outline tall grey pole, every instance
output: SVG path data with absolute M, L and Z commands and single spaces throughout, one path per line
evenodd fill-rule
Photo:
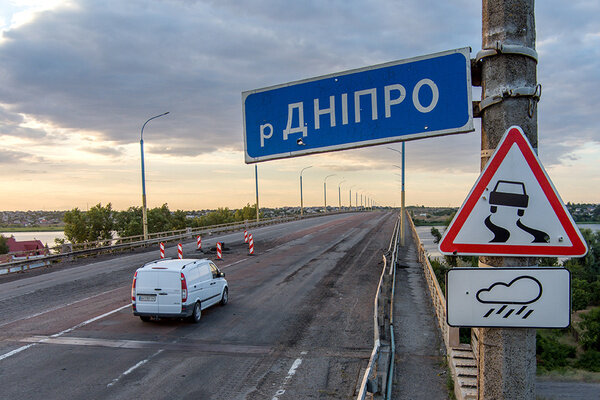
M 400 223 L 400 240 L 401 246 L 404 246 L 405 242 L 404 216 L 405 212 L 405 142 L 402 142 L 402 150 L 400 151 L 390 147 L 388 149 L 401 154 L 402 159 L 402 163 L 401 167 L 394 165 L 396 167 L 401 169 L 401 176 L 402 180 L 401 185 L 401 211 L 400 216 L 401 214 Z
M 346 180 L 342 180 L 338 185 L 338 191 L 339 211 L 341 211 L 341 187 L 342 183 L 346 182 Z
M 258 183 L 258 179 L 257 166 L 255 163 L 255 174 L 256 194 L 256 221 L 259 222 L 259 198 Z
M 302 179 L 302 175 L 303 171 L 307 169 L 312 167 L 313 166 L 310 166 L 303 168 L 300 173 L 300 191 L 301 209 L 301 219 L 303 216 L 303 190 Z
M 300 175 L 300 191 L 301 209 L 301 218 L 303 215 L 303 201 L 302 184 L 302 175 Z
M 326 180 L 331 177 L 336 176 L 336 174 L 332 174 L 327 176 L 326 176 L 324 180 L 324 213 L 327 213 L 327 209 L 326 194 Z
M 152 120 L 168 114 L 170 112 L 166 112 L 159 115 L 154 116 L 145 121 L 141 129 L 140 139 L 141 159 L 141 166 L 142 188 L 142 200 L 143 236 L 144 240 L 148 240 L 148 234 L 147 211 L 146 195 L 145 184 L 145 171 L 144 156 L 143 135 L 144 129 L 147 123 Z
M 487 53 L 481 60 L 482 101 L 498 95 L 504 100 L 482 109 L 481 150 L 481 170 L 485 166 L 506 130 L 513 125 L 521 126 L 534 149 L 538 149 L 536 100 L 532 96 L 514 97 L 502 97 L 509 89 L 534 90 L 537 86 L 535 51 L 535 29 L 534 0 L 482 0 L 482 54 Z M 475 332 L 478 336 L 477 346 L 478 372 L 478 399 L 516 399 L 535 400 L 536 359 L 536 329 L 498 328 L 480 328 Z M 535 259 L 526 257 L 508 257 L 486 256 L 479 258 L 479 267 L 513 267 L 535 265 Z

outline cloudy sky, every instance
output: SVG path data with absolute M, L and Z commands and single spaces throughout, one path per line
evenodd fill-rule
M 73 209 L 111 202 L 117 210 L 141 204 L 140 135 L 142 123 L 152 116 L 168 111 L 168 115 L 151 121 L 144 129 L 147 195 L 150 208 L 166 203 L 173 209 L 236 208 L 255 201 L 254 166 L 244 164 L 241 92 L 311 77 L 462 47 L 472 47 L 472 59 L 481 47 L 481 2 L 472 0 L 306 0 L 302 1 L 252 0 L 242 1 L 226 0 L 3 0 L 0 4 L 0 210 Z M 600 3 L 595 0 L 544 0 L 536 3 L 538 81 L 544 86 L 539 109 L 539 156 L 564 201 L 600 203 Z M 399 155 L 383 146 L 259 163 L 258 168 L 261 206 L 299 205 L 299 174 L 302 167 L 313 166 L 303 173 L 305 205 L 320 205 L 323 201 L 323 180 L 328 174 L 328 204 L 337 206 L 340 183 L 343 204 L 347 206 L 350 187 L 382 204 L 399 205 L 400 185 Z M 473 133 L 413 141 L 406 143 L 406 198 L 409 205 L 460 206 L 479 174 L 480 131 L 478 119 Z M 473 99 L 481 97 L 478 88 L 473 88 Z

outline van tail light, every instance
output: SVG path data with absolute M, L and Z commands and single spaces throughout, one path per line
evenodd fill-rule
M 182 302 L 188 301 L 187 300 L 187 296 L 188 298 L 187 291 L 187 286 L 186 279 L 183 273 L 181 273 L 181 296 Z
M 137 276 L 137 270 L 134 275 L 132 284 L 131 293 L 131 297 L 132 301 L 135 301 L 135 292 Z

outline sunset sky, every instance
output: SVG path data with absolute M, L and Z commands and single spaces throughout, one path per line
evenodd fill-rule
M 255 201 L 254 165 L 244 164 L 241 92 L 366 66 L 470 46 L 472 59 L 481 48 L 481 1 L 466 0 L 370 0 L 245 1 L 125 0 L 4 0 L 0 6 L 0 210 L 63 210 L 111 202 L 116 210 L 141 205 L 140 130 L 146 119 L 169 110 L 169 115 L 150 121 L 144 130 L 147 199 L 149 208 L 167 203 L 171 209 L 237 208 Z M 600 202 L 600 1 L 550 0 L 536 2 L 538 81 L 544 86 L 538 110 L 539 130 L 539 156 L 564 202 Z M 400 205 L 400 156 L 386 147 L 401 149 L 401 143 L 258 163 L 260 205 L 266 207 L 299 206 L 299 170 L 312 165 L 303 173 L 305 205 L 323 205 L 323 178 L 334 173 L 327 181 L 327 204 L 337 206 L 340 182 L 343 206 L 348 204 L 348 188 L 368 196 L 383 205 Z M 479 119 L 475 119 L 476 132 L 406 142 L 406 200 L 408 205 L 460 206 L 479 174 L 480 142 Z M 480 88 L 473 88 L 473 100 L 480 99 Z

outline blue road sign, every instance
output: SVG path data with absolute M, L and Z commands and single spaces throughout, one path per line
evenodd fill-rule
M 265 88 L 243 92 L 242 99 L 246 163 L 277 159 L 428 137 L 473 131 L 471 95 L 470 49 L 463 48 L 424 56 L 377 65 Z

